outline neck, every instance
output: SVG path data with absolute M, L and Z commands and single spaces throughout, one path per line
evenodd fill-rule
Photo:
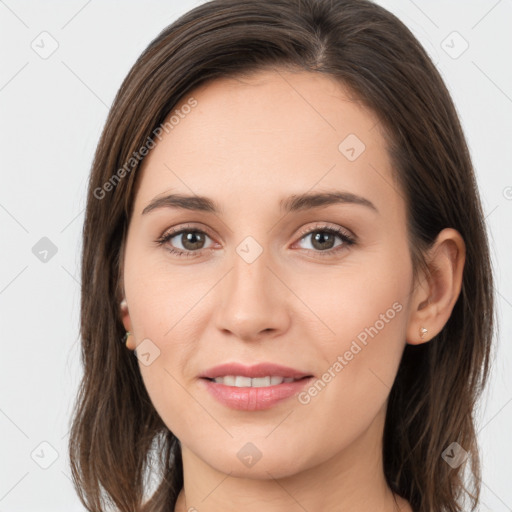
M 230 511 L 259 512 L 263 509 L 267 512 L 302 512 L 306 511 L 325 512 L 335 510 L 341 510 L 345 512 L 372 512 L 376 510 L 384 512 L 411 512 L 411 508 L 406 501 L 392 493 L 385 480 L 382 461 L 382 436 L 385 414 L 382 410 L 367 430 L 344 450 L 330 458 L 284 478 L 273 478 L 271 469 L 265 470 L 269 478 L 258 479 L 222 473 L 204 462 L 186 447 L 182 445 L 182 451 L 184 475 L 184 486 L 176 502 L 175 512 L 185 512 L 198 510 L 211 512 Z

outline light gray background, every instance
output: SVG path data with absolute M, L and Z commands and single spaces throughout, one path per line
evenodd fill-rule
M 78 338 L 81 230 L 84 217 L 86 184 L 93 153 L 114 95 L 134 61 L 153 38 L 181 14 L 203 2 L 195 1 L 30 1 L 0 0 L 0 136 L 2 151 L 0 198 L 1 256 L 0 275 L 1 366 L 0 431 L 0 512 L 83 511 L 71 485 L 67 449 L 70 410 L 81 373 Z M 470 1 L 380 0 L 382 4 L 405 22 L 426 48 L 447 82 L 460 115 L 475 165 L 490 233 L 497 284 L 498 309 L 501 325 L 491 383 L 483 399 L 478 424 L 483 460 L 483 511 L 512 511 L 511 461 L 512 391 L 511 358 L 512 310 L 511 259 L 512 193 L 511 153 L 512 77 L 509 54 L 512 47 L 512 4 L 510 0 Z M 48 237 L 58 250 L 43 263 L 31 250 L 42 237 Z M 42 54 L 58 42 L 58 49 L 50 56 Z

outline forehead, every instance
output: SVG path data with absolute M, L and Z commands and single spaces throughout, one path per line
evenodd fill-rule
M 364 141 L 372 142 L 381 135 L 377 129 L 373 135 L 368 134 L 379 124 L 377 116 L 363 105 L 346 87 L 329 75 L 302 71 L 266 70 L 252 73 L 248 76 L 221 78 L 201 85 L 184 98 L 173 110 L 179 112 L 192 96 L 197 101 L 197 105 L 190 114 L 179 120 L 180 130 L 173 128 L 174 142 L 185 147 L 183 138 L 188 140 L 186 147 L 206 147 L 211 150 L 215 148 L 225 151 L 224 142 L 233 142 L 231 151 L 245 152 L 251 147 L 258 151 L 258 143 L 263 143 L 285 149 L 295 145 L 297 150 L 318 147 L 322 150 L 331 145 L 338 152 L 338 143 L 348 134 L 358 135 Z
M 302 193 L 313 188 L 343 187 L 353 193 L 397 200 L 388 154 L 377 116 L 360 102 L 339 82 L 326 74 L 277 70 L 259 71 L 242 77 L 222 78 L 203 84 L 189 93 L 175 106 L 168 119 L 174 116 L 172 126 L 145 158 L 138 177 L 138 201 L 146 201 L 166 191 L 176 191 L 218 197 L 220 204 L 228 192 L 231 201 L 236 194 L 268 195 L 275 190 L 276 198 L 295 193 Z M 184 108 L 188 104 L 194 104 L 193 108 Z M 143 203 L 136 208 L 142 211 Z

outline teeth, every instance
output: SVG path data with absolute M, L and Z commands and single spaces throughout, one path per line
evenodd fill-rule
M 224 382 L 223 381 L 224 385 L 231 386 L 235 386 L 236 384 L 236 377 L 234 376 L 227 376 L 223 378 Z M 217 382 L 217 379 L 214 380 Z M 221 377 L 220 379 L 222 379 Z
M 241 376 L 236 376 L 236 380 L 234 386 L 237 387 L 250 387 L 251 385 L 251 378 L 249 378 Z
M 264 387 L 276 385 L 283 383 L 292 382 L 297 379 L 291 378 L 285 378 L 278 376 L 269 376 L 256 378 L 252 378 L 241 376 L 225 376 L 223 377 L 218 377 L 214 379 L 214 383 L 222 384 L 227 386 L 244 387 Z
M 263 378 L 258 378 L 248 379 L 250 383 L 246 385 L 252 385 L 252 387 L 261 387 L 270 386 L 271 384 L 271 377 L 261 377 Z

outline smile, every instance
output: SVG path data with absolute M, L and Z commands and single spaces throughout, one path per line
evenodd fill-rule
M 206 391 L 221 404 L 231 409 L 246 411 L 260 411 L 269 409 L 290 398 L 297 395 L 314 379 L 310 376 L 295 379 L 291 377 L 266 377 L 252 378 L 240 376 L 226 376 L 214 378 L 202 378 L 198 380 L 206 387 Z
M 242 376 L 236 376 L 231 375 L 227 376 L 219 377 L 212 379 L 213 382 L 227 386 L 231 386 L 240 388 L 247 387 L 266 387 L 278 385 L 295 381 L 301 379 L 296 379 L 289 377 L 287 378 L 279 376 L 270 376 L 253 378 Z

